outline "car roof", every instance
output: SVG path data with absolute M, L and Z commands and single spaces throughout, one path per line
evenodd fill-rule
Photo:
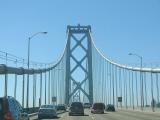
M 115 106 L 112 104 L 107 104 L 107 106 Z
M 41 108 L 55 108 L 57 106 L 50 104 L 46 105 L 41 105 L 40 109 Z
M 73 102 L 70 104 L 82 104 L 82 102 Z
M 93 103 L 93 105 L 96 104 L 103 104 L 104 106 L 104 103 L 98 102 L 97 103 Z

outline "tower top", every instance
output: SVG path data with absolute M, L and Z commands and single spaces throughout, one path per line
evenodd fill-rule
M 67 32 L 80 33 L 90 32 L 89 31 L 91 32 L 91 26 L 90 25 L 84 26 L 82 26 L 79 24 L 76 26 L 67 25 Z

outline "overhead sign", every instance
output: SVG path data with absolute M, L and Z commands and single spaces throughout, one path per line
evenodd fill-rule
M 118 97 L 118 102 L 122 102 L 122 97 Z
M 52 97 L 52 102 L 56 102 L 57 100 L 57 98 L 56 97 Z

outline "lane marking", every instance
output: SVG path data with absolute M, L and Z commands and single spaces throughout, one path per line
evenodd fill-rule
M 96 120 L 94 116 L 95 115 L 91 115 L 92 120 Z

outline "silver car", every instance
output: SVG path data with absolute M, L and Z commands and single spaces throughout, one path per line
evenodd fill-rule
M 56 118 L 57 116 L 57 110 L 55 105 L 42 105 L 39 110 L 38 115 L 38 119 L 43 119 Z

